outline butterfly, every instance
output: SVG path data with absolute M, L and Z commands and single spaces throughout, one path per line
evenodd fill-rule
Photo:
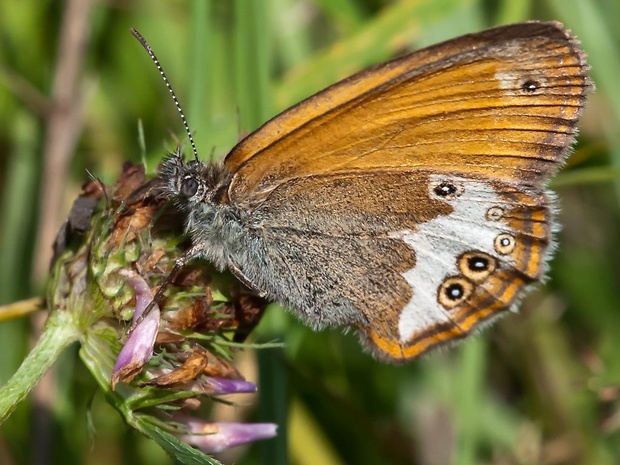
M 163 161 L 158 172 L 163 197 L 176 201 L 186 216 L 186 230 L 193 245 L 177 262 L 176 270 L 194 258 L 205 258 L 221 269 L 229 269 L 242 283 L 269 300 L 280 302 L 314 330 L 337 326 L 356 328 L 364 345 L 381 361 L 403 362 L 472 333 L 475 329 L 515 306 L 530 285 L 543 279 L 554 245 L 554 196 L 545 187 L 567 158 L 577 132 L 577 124 L 591 86 L 585 54 L 576 39 L 557 22 L 528 22 L 502 26 L 449 40 L 365 70 L 331 86 L 278 115 L 240 141 L 219 164 L 184 159 L 179 150 Z

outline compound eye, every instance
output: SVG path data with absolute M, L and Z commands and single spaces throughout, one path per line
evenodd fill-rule
M 199 184 L 194 178 L 189 177 L 184 179 L 181 183 L 180 190 L 180 194 L 186 198 L 190 198 L 195 195 L 198 190 Z

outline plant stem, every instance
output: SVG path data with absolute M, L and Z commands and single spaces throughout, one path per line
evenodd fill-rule
M 80 332 L 68 312 L 54 311 L 49 317 L 39 340 L 36 345 L 28 355 L 17 371 L 5 385 L 0 388 L 0 425 L 11 414 L 16 407 L 28 394 L 57 359 L 64 349 L 80 337 Z

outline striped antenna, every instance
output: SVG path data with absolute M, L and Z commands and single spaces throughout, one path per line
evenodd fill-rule
M 138 31 L 131 27 L 131 34 L 138 40 L 154 62 L 170 93 L 182 120 L 184 126 L 186 130 L 192 149 L 196 161 L 198 161 L 198 156 L 196 146 L 194 141 L 184 113 L 168 79 L 167 78 L 159 61 L 151 47 Z

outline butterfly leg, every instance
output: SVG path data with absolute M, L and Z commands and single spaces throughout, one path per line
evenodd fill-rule
M 197 257 L 203 255 L 204 251 L 202 246 L 197 245 L 190 248 L 180 257 L 176 261 L 174 266 L 170 273 L 165 277 L 153 299 L 140 316 L 131 326 L 129 333 L 133 332 L 136 328 L 152 310 L 163 298 L 165 292 L 172 283 L 179 272 L 186 266 L 188 262 Z M 245 286 L 259 297 L 264 298 L 266 297 L 265 293 L 259 289 L 238 267 L 229 261 L 228 267 L 232 274 Z
M 186 265 L 192 259 L 200 255 L 202 251 L 200 247 L 193 246 L 175 261 L 175 265 L 167 276 L 165 277 L 153 299 L 148 305 L 140 316 L 132 325 L 129 331 L 129 335 L 135 329 L 162 299 L 166 290 L 172 283 L 178 274 Z
M 246 287 L 254 293 L 261 298 L 266 298 L 266 294 L 255 285 L 236 265 L 229 261 L 228 261 L 227 265 L 232 274 Z

